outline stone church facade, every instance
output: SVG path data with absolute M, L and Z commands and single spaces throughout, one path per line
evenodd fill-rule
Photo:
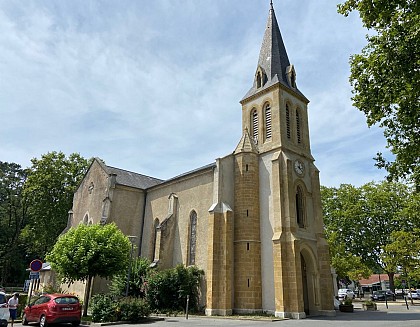
M 83 223 L 116 223 L 125 234 L 132 236 L 139 255 L 151 259 L 156 269 L 170 268 L 178 264 L 195 265 L 204 270 L 205 275 L 202 287 L 202 302 L 208 315 L 229 315 L 233 313 L 269 312 L 279 317 L 303 318 L 308 315 L 333 314 L 333 289 L 328 246 L 324 236 L 320 194 L 319 173 L 311 154 L 307 111 L 308 99 L 297 89 L 295 68 L 289 61 L 273 8 L 272 3 L 252 87 L 240 102 L 242 106 L 242 137 L 234 151 L 208 165 L 167 180 L 162 180 L 108 166 L 97 159 L 93 162 L 75 194 L 68 227 Z M 93 292 L 105 288 L 105 280 L 94 280 Z

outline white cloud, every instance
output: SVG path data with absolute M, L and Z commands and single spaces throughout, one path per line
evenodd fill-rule
M 5 0 L 0 3 L 0 89 L 0 113 L 2 117 L 0 160 L 15 162 L 25 166 L 30 165 L 30 159 L 51 151 L 78 152 L 85 157 L 99 156 L 110 165 L 162 178 L 168 178 L 209 163 L 233 151 L 241 135 L 241 109 L 239 101 L 251 86 L 270 5 L 250 0 L 238 2 L 225 0 L 179 1 L 159 0 L 152 2 L 124 0 L 116 2 L 106 1 L 30 1 L 20 2 Z M 348 57 L 364 46 L 364 32 L 357 17 L 344 18 L 336 13 L 335 4 L 328 1 L 289 1 L 275 1 L 276 13 L 290 59 L 297 69 L 299 87 L 310 100 L 310 123 L 312 148 L 325 185 L 336 185 L 343 181 L 358 184 L 362 181 L 383 177 L 373 166 L 372 156 L 385 145 L 381 133 L 367 129 L 363 115 L 351 106 L 348 78 Z M 337 175 L 338 168 L 345 172 Z

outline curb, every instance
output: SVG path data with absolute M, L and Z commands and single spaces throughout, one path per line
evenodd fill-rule
M 132 323 L 134 322 L 124 321 L 108 322 L 98 323 L 87 321 L 81 321 L 80 326 L 98 327 L 101 326 L 110 326 L 127 324 L 131 324 L 144 323 L 158 321 L 162 321 L 166 320 L 162 317 L 147 317 L 149 318 L 145 318 L 138 322 Z

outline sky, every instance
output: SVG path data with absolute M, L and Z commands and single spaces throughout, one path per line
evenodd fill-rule
M 269 0 L 117 0 L 26 1 L 0 0 L 0 161 L 19 163 L 23 167 L 30 167 L 32 158 L 39 158 L 49 152 L 80 153 L 84 158 L 100 157 L 107 165 L 163 179 L 167 179 L 208 164 L 233 152 L 241 137 L 241 106 L 239 102 L 252 85 L 270 7 Z M 274 8 L 289 58 L 296 70 L 298 87 L 310 101 L 308 108 L 312 155 L 319 170 L 322 185 L 333 186 L 348 183 L 358 186 L 368 182 L 383 180 L 385 172 L 376 168 L 373 158 L 379 150 L 389 156 L 382 130 L 376 127 L 367 128 L 365 115 L 352 106 L 351 95 L 349 57 L 365 47 L 367 30 L 362 27 L 357 11 L 346 18 L 336 12 L 337 0 L 274 0 Z

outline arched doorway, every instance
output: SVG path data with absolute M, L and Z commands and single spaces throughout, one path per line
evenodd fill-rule
M 300 255 L 301 263 L 302 292 L 301 299 L 303 302 L 303 309 L 306 315 L 317 315 L 320 309 L 320 299 L 319 278 L 319 274 L 316 263 L 317 261 L 314 255 L 312 249 L 308 245 L 304 245 L 301 249 Z
M 309 315 L 309 302 L 308 283 L 308 271 L 305 259 L 303 255 L 301 253 L 301 265 L 302 285 L 302 290 L 304 306 L 304 311 L 306 315 Z

